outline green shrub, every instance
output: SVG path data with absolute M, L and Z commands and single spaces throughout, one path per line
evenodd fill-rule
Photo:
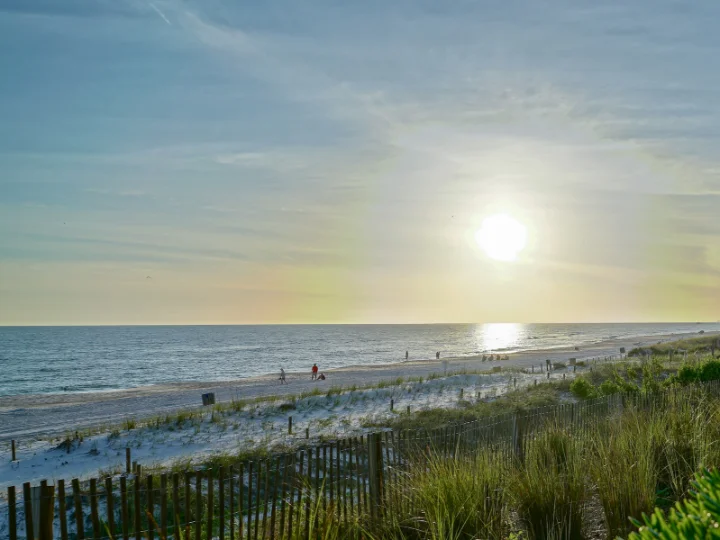
M 597 397 L 598 393 L 597 390 L 588 380 L 581 376 L 579 376 L 571 383 L 570 387 L 570 391 L 576 396 L 583 399 L 588 399 L 592 398 Z
M 684 385 L 702 382 L 706 382 L 720 380 L 720 361 L 712 360 L 698 365 L 684 365 L 674 376 L 667 378 L 667 384 L 679 384 Z
M 703 364 L 700 370 L 700 382 L 706 382 L 720 380 L 720 361 L 712 360 Z
M 696 476 L 693 497 L 678 504 L 667 515 L 661 510 L 656 508 L 654 512 L 650 515 L 643 514 L 643 522 L 632 520 L 639 531 L 629 534 L 629 540 L 672 539 L 689 539 L 718 538 L 720 534 L 720 473 L 715 469 Z
M 600 386 L 599 391 L 601 395 L 610 395 L 622 392 L 623 388 L 616 382 L 612 380 L 608 379 L 603 382 Z

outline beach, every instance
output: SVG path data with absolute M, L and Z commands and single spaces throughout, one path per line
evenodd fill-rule
M 512 384 L 527 385 L 546 380 L 541 370 L 546 360 L 567 363 L 569 359 L 611 361 L 619 359 L 621 346 L 627 350 L 688 336 L 675 334 L 623 340 L 609 340 L 577 351 L 573 348 L 530 351 L 510 355 L 509 360 L 483 361 L 481 357 L 473 357 L 420 360 L 372 367 L 352 366 L 326 371 L 326 381 L 310 381 L 310 373 L 287 373 L 288 384 L 281 386 L 276 376 L 263 376 L 226 383 L 191 383 L 151 386 L 127 391 L 0 397 L 0 454 L 9 455 L 10 438 L 18 441 L 18 463 L 0 460 L 0 487 L 44 479 L 82 477 L 96 474 L 100 470 L 120 472 L 124 464 L 126 447 L 132 448 L 133 459 L 145 465 L 161 466 L 180 459 L 198 459 L 218 453 L 248 450 L 260 446 L 291 445 L 305 438 L 304 429 L 309 428 L 311 438 L 340 436 L 363 432 L 363 426 L 390 416 L 389 403 L 393 399 L 396 411 L 416 410 L 457 406 L 460 388 L 469 399 L 487 398 L 506 391 Z M 201 393 L 214 392 L 218 403 L 278 396 L 274 399 L 247 404 L 218 423 L 210 418 L 210 407 L 201 407 Z M 188 409 L 198 412 L 198 418 L 186 424 L 124 430 L 123 421 L 162 417 Z M 93 428 L 92 434 L 85 437 L 81 445 L 70 453 L 56 447 L 68 434 Z M 552 373 L 553 379 L 574 375 L 570 367 Z M 295 432 L 288 436 L 286 424 L 288 415 L 294 416 Z M 292 400 L 296 408 L 290 412 L 279 410 L 278 405 Z M 396 380 L 401 377 L 406 380 L 400 384 L 377 384 Z M 406 379 L 424 377 L 424 382 L 410 382 Z M 304 399 L 292 399 L 304 392 Z M 307 395 L 316 388 L 318 395 Z
M 522 368 L 542 364 L 547 360 L 566 362 L 573 357 L 579 360 L 620 356 L 620 348 L 630 349 L 679 338 L 687 334 L 667 334 L 624 339 L 615 339 L 584 347 L 577 351 L 572 347 L 556 349 L 544 349 L 510 354 L 509 360 L 483 361 L 481 356 L 470 356 L 459 358 L 426 359 L 371 366 L 351 366 L 327 370 L 320 369 L 328 376 L 326 381 L 311 381 L 309 365 L 306 373 L 287 373 L 287 385 L 279 385 L 279 374 L 253 377 L 227 382 L 198 382 L 155 385 L 126 390 L 106 392 L 62 393 L 0 397 L 0 442 L 15 439 L 44 437 L 78 429 L 121 422 L 128 417 L 141 418 L 201 405 L 201 393 L 214 392 L 218 403 L 238 399 L 250 399 L 268 396 L 289 396 L 321 386 L 360 387 L 398 378 L 426 376 L 442 370 L 445 360 L 450 371 L 467 370 L 471 371 L 484 370 L 491 371 L 494 366 Z

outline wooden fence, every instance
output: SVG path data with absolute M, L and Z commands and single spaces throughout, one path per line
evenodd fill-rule
M 603 419 L 629 406 L 645 408 L 664 407 L 669 399 L 682 398 L 698 387 L 668 389 L 655 394 L 612 395 L 594 400 L 546 407 L 519 414 L 510 414 L 429 430 L 383 431 L 300 449 L 260 460 L 243 462 L 231 467 L 161 475 L 127 475 L 67 483 L 60 479 L 54 486 L 45 481 L 39 486 L 23 485 L 22 502 L 14 487 L 9 487 L 6 507 L 0 507 L 0 516 L 5 515 L 4 531 L 0 527 L 0 538 L 36 540 L 132 539 L 223 540 L 254 540 L 269 538 L 310 539 L 329 523 L 342 524 L 356 519 L 371 520 L 379 518 L 388 509 L 411 512 L 412 500 L 407 495 L 408 485 L 419 460 L 430 454 L 448 458 L 476 453 L 480 448 L 490 449 L 505 459 L 522 459 L 526 442 L 547 426 L 553 425 L 582 432 L 590 429 Z M 702 384 L 702 392 L 720 394 L 718 381 Z

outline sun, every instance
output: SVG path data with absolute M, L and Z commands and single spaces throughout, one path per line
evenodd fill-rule
M 477 243 L 486 253 L 490 258 L 501 261 L 513 261 L 524 248 L 527 240 L 527 231 L 524 225 L 512 217 L 506 214 L 497 214 L 485 218 L 480 229 L 476 232 L 475 237 Z

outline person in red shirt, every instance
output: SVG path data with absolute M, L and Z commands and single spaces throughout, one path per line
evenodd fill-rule
M 311 380 L 315 380 L 317 377 L 318 372 L 318 368 L 317 364 L 313 364 L 312 371 L 311 369 L 312 373 Z

